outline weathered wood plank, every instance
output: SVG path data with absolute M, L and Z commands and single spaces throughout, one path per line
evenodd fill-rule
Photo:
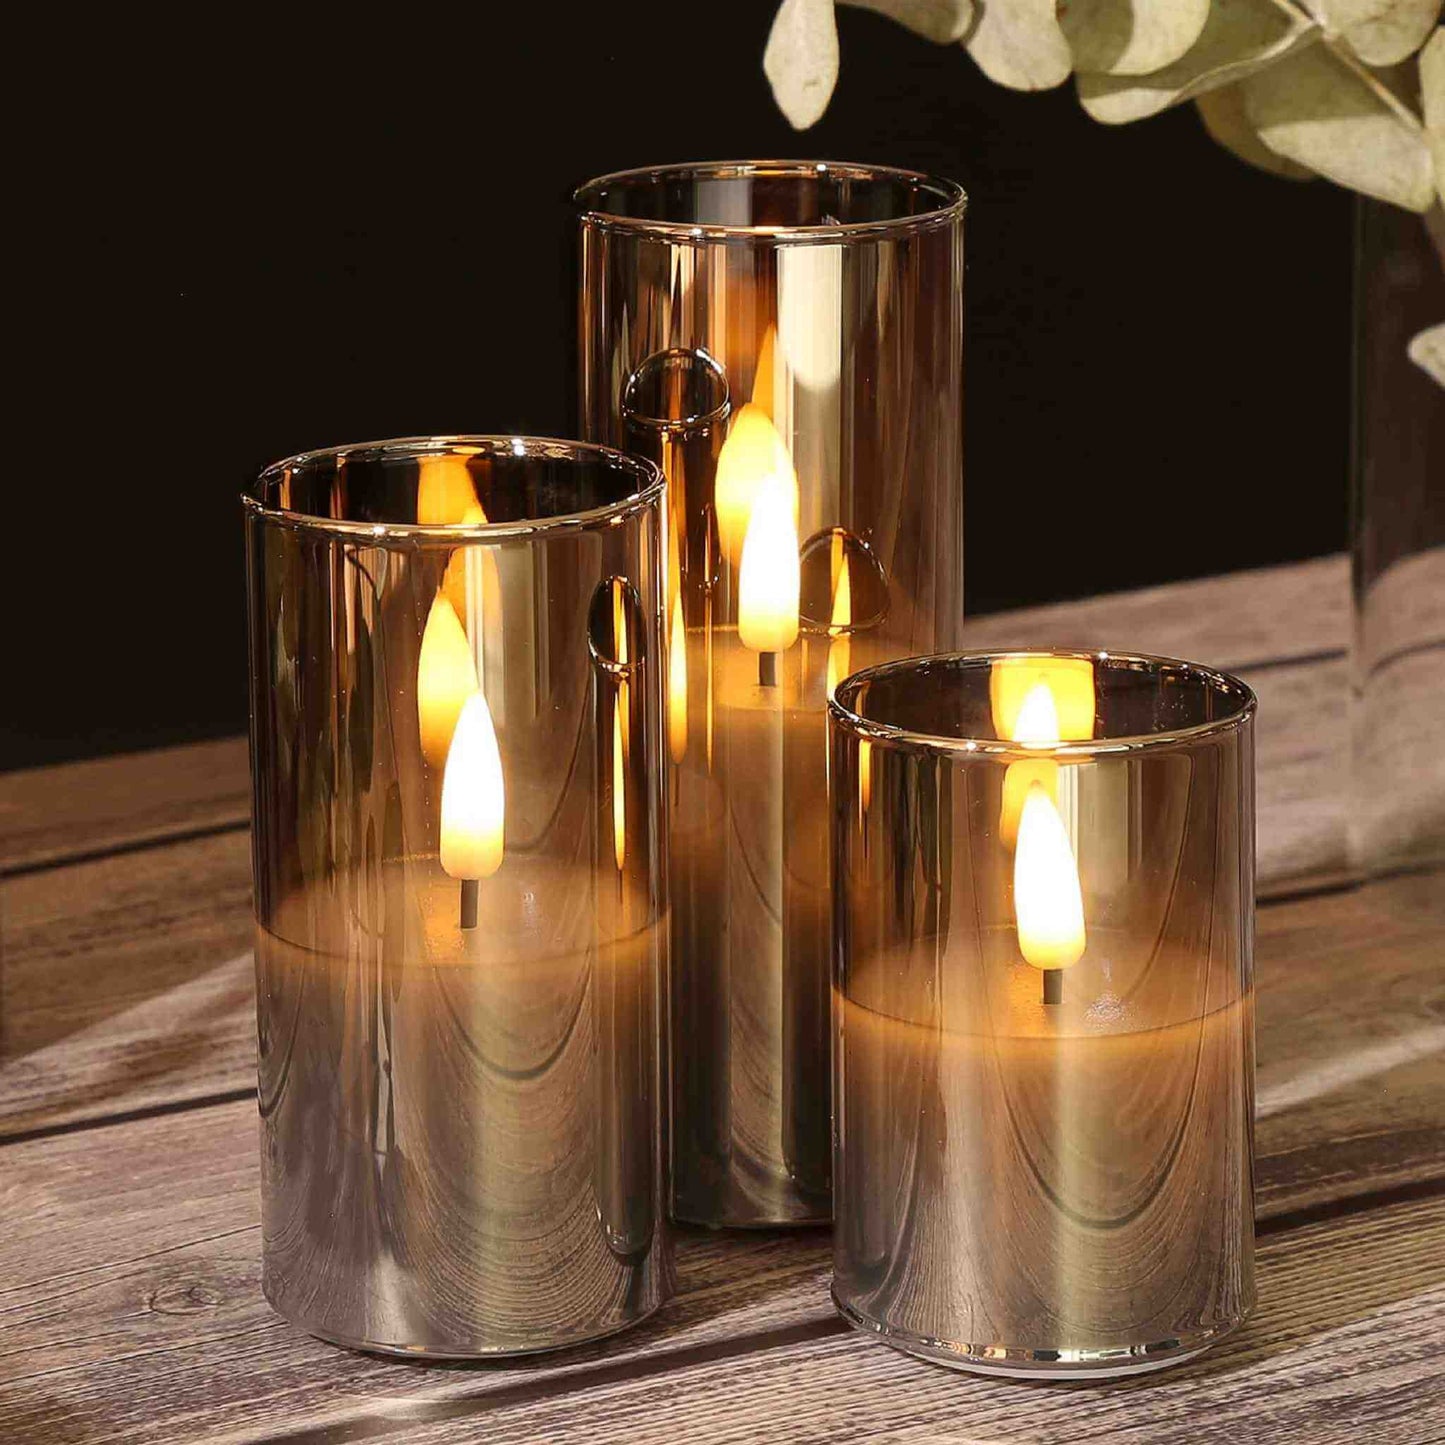
M 1229 670 L 1245 669 L 1269 662 L 1344 651 L 1350 637 L 1349 558 L 1336 554 L 1304 562 L 970 618 L 965 623 L 964 645 L 971 649 L 1043 646 L 1116 649 L 1178 657 Z
M 1132 1381 L 1043 1387 L 974 1378 L 914 1360 L 855 1334 L 827 1334 L 737 1360 L 701 1358 L 659 1375 L 614 1379 L 588 1389 L 547 1394 L 492 1390 L 478 1382 L 469 1395 L 390 1416 L 391 1433 L 411 1445 L 484 1441 L 491 1445 L 568 1437 L 598 1445 L 696 1440 L 716 1445 L 774 1438 L 802 1445 L 856 1438 L 898 1445 L 962 1441 L 1106 1440 L 1121 1445 L 1173 1441 L 1356 1445 L 1366 1439 L 1400 1445 L 1439 1440 L 1445 1429 L 1445 1375 L 1438 1369 L 1439 1331 L 1445 1315 L 1445 1200 L 1433 1199 L 1303 1229 L 1264 1240 L 1259 1259 L 1260 1308 L 1243 1330 L 1190 1367 Z M 295 1436 L 295 1445 L 320 1445 L 325 1424 L 347 1427 L 344 1414 Z
M 1349 632 L 1347 558 L 1337 555 L 1294 564 L 968 619 L 964 642 L 970 647 L 1053 645 L 1120 647 L 1187 657 L 1222 667 L 1243 667 L 1266 660 L 1311 656 L 1344 648 Z M 168 749 L 0 774 L 0 873 L 179 835 L 244 824 L 250 811 L 245 739 L 238 737 Z
M 5 1051 L 0 1058 L 0 1136 L 182 1100 L 253 1088 L 254 1022 L 243 840 L 220 837 L 75 869 L 85 911 L 76 913 L 56 874 L 18 881 L 4 981 L 10 1003 Z M 1277 904 L 1260 911 L 1257 940 L 1260 1083 L 1260 1184 L 1265 1198 L 1278 1188 L 1294 1205 L 1334 1194 L 1356 1173 L 1376 1178 L 1414 1178 L 1434 1171 L 1445 1148 L 1438 1102 L 1445 1085 L 1445 887 L 1437 874 L 1382 881 L 1367 888 Z M 1320 1171 L 1317 1194 L 1303 1188 L 1303 1177 Z M 1288 1170 L 1274 1161 L 1297 1155 Z
M 16 1380 L 104 1380 L 107 1360 L 124 1358 L 139 1399 L 179 1388 L 193 1372 L 205 1382 L 204 1432 L 255 1431 L 365 1396 L 434 1398 L 436 1374 L 339 1354 L 278 1323 L 260 1297 L 253 1104 L 233 1104 L 7 1146 L 0 1153 L 0 1353 Z M 1445 1178 L 1445 1125 L 1439 1106 L 1445 1082 L 1445 983 L 1438 963 L 1445 948 L 1445 897 L 1437 877 L 1419 876 L 1274 907 L 1261 913 L 1259 948 L 1259 1197 L 1266 1220 L 1401 1183 Z M 762 1234 L 731 1238 L 693 1233 L 682 1238 L 682 1300 L 627 1340 L 558 1357 L 544 1368 L 575 1371 L 816 1322 L 828 1256 L 824 1234 Z M 537 1382 L 542 1366 L 519 1371 L 488 1367 L 486 1390 Z M 445 1376 L 445 1391 L 481 1389 L 470 1377 Z
M 1259 842 L 1258 873 L 1261 898 L 1343 878 L 1348 870 L 1346 826 L 1349 794 L 1349 665 L 1344 653 L 1349 635 L 1348 559 L 1338 555 L 1292 565 L 970 619 L 965 628 L 968 647 L 1057 646 L 1149 652 L 1180 657 L 1239 672 L 1260 696 L 1257 725 Z
M 90 1445 L 109 1440 L 206 1441 L 228 1430 L 260 1434 L 335 1410 L 444 1393 L 477 1380 L 517 1383 L 588 1371 L 604 1360 L 635 1359 L 754 1334 L 815 1315 L 827 1306 L 816 1285 L 828 1251 L 826 1232 L 684 1233 L 678 1252 L 679 1296 L 654 1319 L 618 1339 L 514 1365 L 497 1364 L 469 1372 L 391 1362 L 335 1349 L 295 1331 L 274 1315 L 260 1294 L 260 1233 L 254 1104 L 229 1104 L 6 1146 L 0 1176 L 0 1382 L 0 1439 L 25 1438 L 25 1427 L 63 1439 L 66 1427 Z
M 826 1294 L 829 1254 L 825 1233 L 683 1234 L 679 1249 L 679 1295 L 656 1319 L 613 1341 L 525 1363 L 461 1369 L 400 1364 L 340 1351 L 304 1336 L 274 1317 L 260 1295 L 253 1106 L 231 1104 L 5 1147 L 0 1187 L 0 1427 L 0 1437 L 84 1441 L 252 1441 L 302 1429 L 308 1441 L 359 1439 L 407 1426 L 420 1439 L 447 1439 L 607 1438 L 625 1422 L 642 1439 L 710 1438 L 729 1427 L 721 1402 L 739 1405 L 738 1439 L 777 1438 L 779 1401 L 802 1439 L 834 1439 L 862 1390 L 872 1402 L 869 1429 L 942 1422 L 940 1411 L 968 1410 L 967 1429 L 993 1439 L 1028 1438 L 1064 1417 L 1030 1415 L 1060 1393 L 956 1378 L 836 1332 Z M 1340 1397 L 1351 1410 L 1363 1409 L 1364 1375 L 1419 1387 L 1432 1357 L 1419 1334 L 1438 1335 L 1440 1301 L 1422 1303 L 1422 1292 L 1445 1282 L 1445 1205 L 1435 1198 L 1267 1236 L 1261 1243 L 1260 1318 L 1221 1354 L 1159 1386 L 1110 1386 L 1063 1393 L 1099 1416 L 1085 1416 L 1069 1438 L 1150 1422 L 1172 1439 L 1194 1393 L 1210 1395 L 1251 1438 L 1274 1438 L 1262 1387 L 1290 1380 L 1317 1392 L 1331 1379 L 1353 1380 Z M 1232 1389 L 1240 1371 L 1251 1389 Z M 675 1391 L 675 1412 L 660 1406 Z
M 1260 704 L 1256 724 L 1257 818 L 1257 891 L 1261 900 L 1345 879 L 1349 871 L 1347 827 L 1350 775 L 1348 662 L 1343 658 L 1244 670 L 1242 676 L 1255 690 Z
M 250 800 L 246 739 L 235 737 L 177 747 L 0 774 L 0 874 L 186 834 L 245 825 L 249 818 Z
M 254 1076 L 249 949 L 249 841 L 242 831 L 161 845 L 0 881 L 0 1135 L 249 1087 Z M 1345 712 L 1342 661 L 1271 669 L 1257 678 L 1262 700 L 1259 730 L 1260 859 L 1263 893 L 1288 889 L 1302 878 L 1331 873 L 1343 864 Z
M 3 881 L 0 896 L 0 1136 L 255 1086 L 255 1039 L 248 833 L 238 832 L 163 845 Z
M 1259 911 L 1256 946 L 1257 1030 L 1257 1195 L 1262 1213 L 1268 1215 L 1410 1180 L 1445 1176 L 1445 949 L 1445 874 L 1403 876 L 1359 889 L 1278 904 Z

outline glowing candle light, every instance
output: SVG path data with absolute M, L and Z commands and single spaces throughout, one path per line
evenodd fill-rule
M 756 403 L 748 403 L 738 410 L 719 455 L 715 480 L 715 506 L 720 543 L 728 561 L 738 564 L 759 494 L 772 482 L 787 496 L 795 534 L 798 502 L 798 485 L 789 453 L 767 412 Z
M 423 525 L 454 525 L 464 520 L 469 509 L 476 505 L 476 494 L 465 456 L 452 453 L 420 457 L 417 490 L 417 522 Z
M 1091 738 L 1094 734 L 1096 701 L 1093 662 L 1087 658 L 1067 658 L 1026 656 L 996 658 L 990 668 L 990 705 L 997 736 L 1021 741 L 1047 743 Z M 1040 685 L 1045 686 L 1053 711 L 1054 735 L 1026 737 L 1021 728 L 1031 724 L 1020 720 L 1025 704 L 1030 702 L 1034 719 L 1041 717 L 1035 695 Z
M 613 712 L 613 749 L 612 782 L 614 857 L 618 872 L 623 871 L 626 851 L 626 763 L 630 745 L 625 726 L 630 700 L 628 679 L 624 676 L 618 681 Z M 617 662 L 625 666 L 629 661 L 627 621 L 624 605 L 624 594 L 620 586 L 613 589 L 613 631 Z
M 1086 939 L 1082 895 L 1077 865 L 1063 820 L 1045 789 L 1037 784 L 1029 789 L 1020 818 L 1014 873 L 1014 906 L 1019 948 L 1026 963 L 1045 972 L 1045 1002 L 1059 1002 L 1060 971 L 1076 963 L 1085 951 Z
M 668 687 L 668 732 L 670 753 L 674 762 L 681 763 L 686 754 L 688 738 L 688 684 L 686 651 L 687 641 L 680 593 L 673 600 L 669 639 Z
M 1093 662 L 1086 658 L 1017 657 L 996 659 L 990 669 L 990 705 L 998 737 L 1043 747 L 1094 736 L 1095 692 Z M 1014 847 L 1024 802 L 1033 785 L 1041 786 L 1052 801 L 1058 798 L 1059 764 L 1050 758 L 1017 761 L 1006 769 L 1000 813 L 1000 832 L 1006 847 Z
M 835 550 L 838 554 L 835 569 L 837 579 L 833 595 L 830 631 L 830 640 L 826 672 L 826 696 L 832 698 L 837 686 L 851 672 L 851 644 L 847 630 L 852 620 L 850 569 L 846 555 L 842 555 L 841 535 L 835 537 Z
M 459 547 L 451 555 L 444 575 L 443 590 L 460 619 L 468 616 L 468 588 L 475 585 L 473 578 L 480 572 L 480 606 L 482 618 L 500 624 L 501 584 L 495 548 L 484 547 Z M 473 501 L 455 521 L 462 525 L 485 525 L 489 520 L 481 503 Z
M 455 608 L 443 591 L 438 593 L 431 607 L 423 635 L 418 666 L 417 689 L 418 720 L 423 754 L 435 768 L 445 766 L 459 717 L 468 698 L 478 691 L 478 680 L 472 650 Z
M 667 728 L 670 754 L 674 763 L 681 763 L 686 755 L 688 736 L 688 687 L 687 634 L 682 603 L 682 583 L 680 530 L 676 515 L 670 513 L 668 524 L 668 565 L 669 621 L 667 667 Z
M 792 492 L 775 477 L 757 492 L 742 551 L 739 576 L 738 637 L 745 647 L 760 654 L 760 681 L 766 685 L 774 673 L 776 655 L 792 647 L 799 631 L 800 565 Z
M 771 418 L 773 414 L 775 387 L 775 368 L 777 344 L 777 332 L 774 326 L 768 325 L 758 354 L 751 397 L 752 404 L 762 410 Z
M 504 845 L 505 790 L 499 747 L 485 695 L 475 690 L 461 709 L 446 762 L 441 798 L 440 861 L 445 873 L 462 881 L 462 927 L 476 927 L 478 880 L 492 876 L 502 864 Z

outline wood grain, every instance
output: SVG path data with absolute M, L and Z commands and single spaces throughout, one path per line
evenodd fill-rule
M 1262 899 L 1341 882 L 1349 876 L 1348 814 L 1350 803 L 1349 663 L 1342 657 L 1244 670 L 1242 675 L 1257 693 L 1259 708 L 1256 724 L 1257 822 L 1257 894 Z
M 1343 652 L 1350 637 L 1349 558 L 1336 554 L 1304 562 L 969 618 L 964 625 L 964 647 L 972 649 L 1048 646 L 1121 650 L 1177 657 L 1228 670 L 1256 668 L 1263 663 Z
M 1187 1419 L 1233 1420 L 1240 1439 L 1290 1439 L 1306 1407 L 1356 1429 L 1405 1403 L 1396 1396 L 1411 1388 L 1414 1413 L 1404 1425 L 1433 1419 L 1429 1385 L 1445 1284 L 1445 1202 L 1423 1199 L 1269 1234 L 1260 1243 L 1260 1313 L 1246 1330 L 1207 1361 L 1154 1383 L 1039 1389 L 976 1381 L 904 1359 L 862 1338 L 841 1334 L 825 1293 L 830 1259 L 825 1232 L 717 1234 L 684 1232 L 679 1245 L 679 1295 L 653 1320 L 617 1340 L 532 1361 L 457 1369 L 385 1361 L 333 1349 L 298 1332 L 271 1313 L 260 1294 L 254 1106 L 230 1104 L 5 1147 L 0 1185 L 0 1437 L 88 1444 L 385 1438 L 406 1429 L 405 1439 L 834 1439 L 846 1433 L 842 1411 L 871 1430 L 956 1427 L 965 1439 L 1039 1439 L 1037 1432 L 1067 1428 L 1070 1439 L 1149 1425 L 1166 1438 Z M 1209 1403 L 1211 1414 L 1190 1416 L 1190 1401 Z M 1275 1386 L 1295 1387 L 1289 1400 L 1274 1400 Z
M 805 1234 L 685 1235 L 680 1254 L 681 1296 L 654 1321 L 616 1341 L 528 1365 L 463 1371 L 427 1370 L 338 1352 L 282 1324 L 260 1297 L 254 1106 L 248 1103 L 207 1108 L 4 1146 L 0 1156 L 0 1382 L 0 1428 L 15 1438 L 84 1442 L 140 1438 L 260 1440 L 298 1427 L 381 1428 L 399 1411 L 465 1431 L 475 1411 L 557 1410 L 551 1391 L 622 1388 L 665 1371 L 723 1370 L 698 1377 L 730 1394 L 760 1369 L 755 1352 L 823 1347 L 836 1329 L 822 1293 L 828 1269 L 826 1235 Z M 1445 1146 L 1439 1108 L 1445 1028 L 1439 980 L 1445 909 L 1437 879 L 1418 877 L 1268 908 L 1261 913 L 1259 955 L 1260 1080 L 1259 1175 L 1262 1215 L 1273 1221 L 1384 1185 L 1441 1177 Z M 1022 1393 L 1012 1386 L 980 1386 L 941 1375 L 953 1387 Z M 238 1030 L 252 1027 L 249 1001 L 234 1010 Z M 561 1426 L 555 1413 L 542 1416 L 540 1439 Z M 698 1403 L 700 1439 L 717 1424 Z M 834 1359 L 804 1360 L 832 1377 Z M 1310 1361 L 1302 1346 L 1289 1367 Z
M 1350 672 L 1345 650 L 1350 630 L 1347 558 L 1336 555 L 1303 563 L 969 619 L 964 632 L 968 648 L 1051 646 L 1148 652 L 1181 657 L 1238 672 L 1258 694 L 1257 745 L 1259 841 L 1258 875 L 1261 898 L 1337 882 L 1348 874 L 1349 734 Z
M 1123 648 L 1181 656 L 1229 669 L 1344 650 L 1349 634 L 1348 562 L 1336 555 L 1295 564 L 972 618 L 965 623 L 964 645 L 971 648 L 1047 645 Z M 196 832 L 243 825 L 249 814 L 246 741 L 238 737 L 180 747 L 0 774 L 0 873 L 52 864 L 70 858 Z
M 242 736 L 159 750 L 0 774 L 0 874 L 184 835 L 244 826 L 249 819 L 250 799 L 246 740 Z
M 1256 1190 L 1261 1213 L 1267 1216 L 1410 1180 L 1445 1176 L 1445 929 L 1445 881 L 1439 873 L 1398 877 L 1359 889 L 1274 905 L 1258 915 L 1256 952 L 1257 1063 Z
M 215 838 L 82 866 L 74 892 L 53 873 L 10 881 L 17 906 L 7 921 L 7 1030 L 0 1062 L 0 1137 L 182 1100 L 250 1090 L 255 1084 L 255 1028 L 243 838 Z M 1277 903 L 1259 911 L 1256 952 L 1260 1087 L 1259 1184 L 1264 1199 L 1279 1191 L 1294 1205 L 1332 1196 L 1358 1174 L 1392 1180 L 1430 1176 L 1443 1166 L 1445 1125 L 1439 1105 L 1445 1082 L 1445 891 L 1438 874 L 1403 876 L 1359 889 Z M 1273 1158 L 1303 1150 L 1295 1169 L 1275 1176 Z
M 744 1370 L 731 1360 L 700 1359 L 660 1376 L 645 1374 L 563 1394 L 495 1390 L 420 1408 L 389 1423 L 410 1445 L 486 1440 L 491 1445 L 569 1437 L 600 1445 L 692 1440 L 717 1444 L 785 1439 L 795 1445 L 851 1439 L 928 1445 L 1049 1440 L 1131 1442 L 1308 1442 L 1312 1445 L 1436 1442 L 1445 1428 L 1445 1377 L 1438 1369 L 1438 1334 L 1445 1303 L 1445 1202 L 1435 1199 L 1327 1223 L 1265 1240 L 1259 1258 L 1260 1308 L 1244 1329 L 1194 1365 L 1150 1378 L 1104 1384 L 1041 1387 L 972 1378 L 911 1359 L 858 1335 L 828 1334 L 751 1355 Z M 316 1427 L 291 1437 L 295 1445 L 317 1445 L 326 1435 Z
M 0 891 L 0 1136 L 255 1086 L 255 1038 L 249 843 L 247 833 L 236 831 L 6 879 Z
M 210 1440 L 233 1431 L 252 1439 L 289 1423 L 468 1389 L 478 1381 L 515 1384 L 586 1372 L 598 1365 L 746 1337 L 828 1311 L 819 1283 L 828 1253 L 826 1232 L 685 1233 L 678 1252 L 679 1296 L 653 1320 L 611 1342 L 526 1361 L 464 1370 L 393 1362 L 338 1350 L 285 1325 L 261 1297 L 255 1105 L 229 1104 L 6 1146 L 0 1185 L 0 1403 L 0 1439 L 26 1438 L 26 1428 L 58 1441 L 135 1440 Z
M 1436 1362 L 1445 1314 L 1445 972 L 1445 890 L 1437 873 L 1264 907 L 1258 926 L 1260 1311 L 1244 1332 L 1197 1365 L 1147 1381 L 1043 1389 L 967 1378 L 914 1362 L 847 1332 L 828 1305 L 826 1233 L 681 1234 L 678 1297 L 653 1320 L 613 1341 L 513 1365 L 427 1368 L 336 1351 L 284 1324 L 260 1297 L 255 1104 L 203 1101 L 253 1089 L 255 1080 L 244 743 L 232 741 L 0 777 L 0 1042 L 0 1439 L 84 1445 L 133 1440 L 338 1445 L 348 1440 L 833 1440 L 855 1434 L 900 1444 L 985 1440 L 1425 1441 L 1445 1435 L 1445 1394 Z M 969 622 L 969 646 L 1069 643 L 1177 653 L 1243 671 L 1259 692 L 1261 877 L 1278 890 L 1327 879 L 1343 867 L 1347 742 L 1344 559 L 1340 558 Z

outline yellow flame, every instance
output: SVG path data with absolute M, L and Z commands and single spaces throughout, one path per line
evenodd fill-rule
M 614 709 L 612 783 L 613 811 L 614 853 L 616 866 L 619 872 L 623 871 L 626 852 L 626 795 L 622 713 L 620 707 Z
M 851 623 L 851 586 L 849 565 L 846 555 L 842 555 L 841 538 L 835 538 L 837 582 L 834 589 L 830 631 L 831 636 L 826 669 L 826 696 L 831 699 L 839 682 L 848 676 L 851 670 L 851 644 L 846 629 Z
M 1018 709 L 1010 736 L 1015 740 L 1029 745 L 1053 745 L 1061 740 L 1059 719 L 1053 692 L 1048 682 L 1040 681 L 1027 695 Z
M 1071 727 L 1078 728 L 1083 697 L 1074 661 L 1082 661 L 1087 671 L 1087 713 L 1089 734 L 1093 727 L 1093 691 L 1092 664 L 1086 660 L 1062 659 L 1001 659 L 993 664 L 990 677 L 993 713 L 1001 736 L 1030 745 L 1051 746 L 1072 735 L 1064 733 L 1057 702 L 1060 692 L 1069 700 Z M 1000 834 L 1006 847 L 1015 847 L 1024 803 L 1033 787 L 1041 787 L 1051 802 L 1057 799 L 1059 764 L 1049 757 L 1016 761 L 1006 768 L 1000 811 Z M 1055 662 L 1069 664 L 1058 671 L 1052 669 Z M 1029 662 L 1027 670 L 1012 664 Z
M 626 851 L 626 764 L 630 741 L 626 734 L 626 720 L 629 708 L 629 680 L 624 676 L 618 682 L 614 703 L 613 722 L 612 794 L 613 810 L 614 856 L 619 873 L 623 870 Z M 623 588 L 619 585 L 613 584 L 613 635 L 617 662 L 624 665 L 629 662 L 629 643 Z
M 1086 938 L 1081 888 L 1077 866 L 1067 832 L 1055 804 L 1042 786 L 1029 788 L 1020 819 L 1014 873 L 1014 906 L 1019 947 L 1025 961 L 1038 969 L 1063 969 L 1077 962 L 1085 950 Z
M 736 565 L 739 561 L 758 496 L 770 481 L 779 485 L 787 495 L 797 531 L 798 485 L 788 450 L 765 409 L 751 402 L 741 408 L 734 419 L 718 458 L 714 495 L 719 537 L 725 556 Z
M 866 815 L 871 804 L 872 780 L 871 749 L 871 739 L 861 738 L 858 745 L 859 791 L 860 813 Z
M 472 651 L 457 613 L 445 594 L 439 592 L 432 604 L 423 635 L 418 664 L 417 701 L 421 748 L 428 761 L 435 767 L 445 766 L 459 716 L 468 698 L 477 691 L 478 681 Z
M 478 503 L 465 456 L 448 454 L 427 456 L 420 458 L 417 491 L 417 522 L 424 525 L 453 525 L 468 519 L 465 513 Z
M 500 619 L 502 589 L 495 548 L 487 546 L 462 546 L 453 551 L 444 574 L 443 589 L 460 619 L 466 617 L 469 559 L 472 569 L 480 567 L 481 583 L 481 603 L 483 615 L 489 619 Z M 488 521 L 484 508 L 475 500 L 455 521 L 465 525 L 482 525 Z
M 681 763 L 686 755 L 688 736 L 688 684 L 686 651 L 687 639 L 680 594 L 674 598 L 670 627 L 668 675 L 668 731 L 670 752 L 674 762 Z
M 1040 788 L 1052 802 L 1057 799 L 1059 764 L 1051 758 L 1039 758 L 1012 762 L 1006 767 L 1000 811 L 1000 833 L 1005 847 L 1012 848 L 1016 845 L 1023 808 L 1030 791 L 1035 787 Z
M 775 478 L 757 491 L 742 551 L 738 583 L 738 636 L 744 646 L 756 652 L 783 652 L 791 647 L 799 631 L 800 563 L 793 500 L 786 486 Z
M 440 862 L 450 877 L 476 880 L 492 876 L 502 864 L 504 846 L 505 791 L 500 753 L 489 707 L 482 692 L 475 690 L 462 707 L 446 761 L 441 798 Z
M 997 737 L 1019 741 L 1056 742 L 1092 738 L 1094 731 L 1095 700 L 1094 665 L 1088 658 L 1009 657 L 995 660 L 990 669 L 991 708 Z M 1025 737 L 1019 719 L 1024 706 L 1042 686 L 1047 690 L 1054 717 L 1054 731 L 1049 737 Z
M 775 364 L 777 340 L 776 327 L 770 324 L 767 328 L 758 355 L 751 397 L 752 404 L 760 408 L 771 418 L 773 413 L 775 382 Z

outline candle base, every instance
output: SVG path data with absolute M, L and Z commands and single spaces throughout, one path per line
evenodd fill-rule
M 870 1318 L 845 1303 L 834 1289 L 831 1294 L 834 1305 L 850 1326 L 905 1354 L 968 1373 L 1022 1380 L 1052 1381 L 1079 1380 L 1100 1381 L 1151 1372 L 1188 1362 L 1236 1331 L 1244 1317 L 1217 1327 L 1164 1340 L 1101 1348 L 1038 1349 L 1002 1344 L 965 1343 L 913 1334 Z
M 415 1346 L 402 1346 L 390 1340 L 346 1335 L 308 1323 L 306 1317 L 292 1308 L 280 1291 L 273 1292 L 263 1275 L 263 1294 L 271 1306 L 286 1319 L 319 1340 L 352 1351 L 400 1360 L 421 1360 L 439 1363 L 510 1359 L 551 1354 L 608 1339 L 626 1331 L 657 1313 L 664 1301 L 660 1298 L 653 1298 L 638 1311 L 607 1325 L 582 1327 L 573 1335 L 558 1334 L 546 1345 L 500 1345 L 479 1342 L 474 1348 Z

